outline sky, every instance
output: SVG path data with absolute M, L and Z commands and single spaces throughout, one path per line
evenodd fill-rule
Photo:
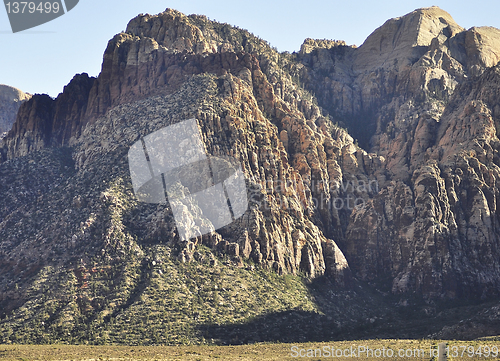
M 77 6 L 65 15 L 38 27 L 14 34 L 10 27 L 6 9 L 0 7 L 0 84 L 10 85 L 32 94 L 43 93 L 56 97 L 75 74 L 84 72 L 96 77 L 101 70 L 102 57 L 108 41 L 117 33 L 124 31 L 129 20 L 141 13 L 157 14 L 170 7 L 186 14 L 203 14 L 214 20 L 231 24 L 246 29 L 268 41 L 280 51 L 298 51 L 305 38 L 346 40 L 347 44 L 360 46 L 368 35 L 390 18 L 404 15 L 418 8 L 436 5 L 450 13 L 457 23 L 467 29 L 474 26 L 492 26 L 500 28 L 500 0 L 476 0 L 472 1 L 448 0 L 415 1 L 387 0 L 366 0 L 337 1 L 333 0 L 285 1 L 257 0 L 244 2 L 221 0 L 80 0 Z

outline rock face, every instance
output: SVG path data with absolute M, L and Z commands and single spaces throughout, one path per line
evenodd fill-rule
M 23 92 L 18 89 L 5 85 L 0 84 L 0 137 L 3 137 L 6 132 L 10 130 L 16 118 L 17 112 L 21 104 L 26 100 L 30 99 L 31 95 Z
M 89 78 L 87 74 L 76 75 L 63 91 L 55 100 L 46 95 L 35 95 L 20 109 L 18 117 L 5 141 L 5 146 L 2 153 L 5 158 L 25 155 L 32 151 L 40 150 L 46 147 L 65 145 L 69 143 L 71 138 L 80 134 L 82 127 L 85 123 L 84 116 L 86 112 L 89 91 L 94 81 L 93 77 Z
M 303 77 L 306 87 L 316 94 L 320 105 L 328 109 L 347 125 L 367 149 L 384 159 L 386 182 L 382 183 L 381 190 L 364 208 L 351 214 L 344 237 L 334 237 L 357 275 L 370 282 L 385 279 L 389 290 L 395 293 L 420 293 L 430 297 L 465 297 L 469 295 L 486 298 L 497 293 L 498 287 L 498 244 L 497 192 L 498 168 L 498 145 L 496 112 L 498 97 L 498 69 L 500 32 L 493 28 L 474 28 L 466 30 L 457 25 L 447 13 L 437 7 L 417 10 L 403 17 L 390 20 L 372 33 L 359 49 L 338 45 L 327 50 L 320 46 L 304 55 L 299 55 L 303 65 L 297 65 L 297 74 Z M 489 250 L 478 253 L 478 247 Z
M 500 288 L 500 228 L 499 219 L 500 143 L 497 135 L 500 113 L 500 31 L 493 28 L 462 29 L 445 11 L 435 7 L 417 10 L 401 18 L 391 19 L 371 34 L 360 48 L 346 46 L 345 42 L 307 39 L 298 54 L 278 53 L 266 43 L 246 31 L 196 15 L 187 16 L 171 9 L 157 15 L 141 15 L 130 21 L 126 30 L 109 41 L 99 77 L 76 76 L 56 100 L 38 94 L 21 106 L 15 125 L 1 144 L 0 184 L 9 184 L 0 203 L 0 270 L 4 309 L 15 309 L 25 301 L 9 279 L 17 279 L 27 263 L 38 265 L 53 263 L 54 252 L 59 256 L 57 264 L 64 269 L 79 269 L 93 260 L 109 265 L 144 258 L 150 245 L 168 245 L 172 257 L 182 262 L 195 262 L 201 246 L 227 257 L 234 267 L 249 261 L 280 274 L 304 274 L 312 278 L 328 275 L 336 289 L 348 288 L 359 279 L 382 292 L 399 296 L 403 305 L 409 300 L 487 299 L 498 296 Z M 170 207 L 140 204 L 134 199 L 127 162 L 127 149 L 142 137 L 171 124 L 196 117 L 207 152 L 215 156 L 230 156 L 240 161 L 247 181 L 249 208 L 242 218 L 212 234 L 181 243 Z M 39 180 L 14 177 L 17 172 L 39 173 Z M 116 314 L 120 311 L 111 307 L 102 314 Z M 203 221 L 193 216 L 193 226 Z M 29 279 L 20 289 L 29 289 Z M 39 276 L 39 268 L 29 271 Z

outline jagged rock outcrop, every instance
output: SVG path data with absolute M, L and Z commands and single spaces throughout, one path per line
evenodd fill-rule
M 313 39 L 309 38 L 305 40 L 301 46 L 300 53 L 301 55 L 308 54 L 315 50 L 320 49 L 329 49 L 341 46 L 345 46 L 347 45 L 345 41 L 340 40 L 334 41 L 336 40 L 320 39 Z
M 16 121 L 9 133 L 3 141 L 3 147 L 0 152 L 3 159 L 7 159 L 23 155 L 52 146 L 60 146 L 69 144 L 72 137 L 78 136 L 86 122 L 85 116 L 89 91 L 95 79 L 84 73 L 74 77 L 64 90 L 55 100 L 47 95 L 36 94 L 20 108 Z
M 31 97 L 31 95 L 23 92 L 18 89 L 5 85 L 0 84 L 0 138 L 2 138 L 11 128 L 14 123 L 19 108 L 22 103 L 27 100 Z
M 326 51 L 322 45 L 305 56 L 299 56 L 305 66 L 295 70 L 302 78 L 306 87 L 316 94 L 319 104 L 342 118 L 363 145 L 388 160 L 388 168 L 397 179 L 408 180 L 415 164 L 419 164 L 428 146 L 435 124 L 439 119 L 456 86 L 482 73 L 485 69 L 498 63 L 500 33 L 498 29 L 487 27 L 464 29 L 457 24 L 448 13 L 436 7 L 416 10 L 402 17 L 389 20 L 371 34 L 359 48 L 338 45 Z

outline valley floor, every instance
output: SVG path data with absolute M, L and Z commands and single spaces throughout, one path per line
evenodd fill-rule
M 450 359 L 457 360 L 480 360 L 497 359 L 500 355 L 500 337 L 491 337 L 472 341 L 401 340 L 370 340 L 288 344 L 284 343 L 268 343 L 238 346 L 105 346 L 71 345 L 0 345 L 0 360 L 41 360 L 45 361 L 66 360 L 90 361 L 119 360 L 194 360 L 198 361 L 211 360 L 295 360 L 299 359 L 312 360 L 336 359 L 379 360 L 426 360 L 437 359 L 437 345 L 441 342 L 447 342 L 449 350 Z

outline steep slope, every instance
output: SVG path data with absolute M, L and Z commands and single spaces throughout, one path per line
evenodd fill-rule
M 4 136 L 6 132 L 10 130 L 16 118 L 17 113 L 21 104 L 32 96 L 23 92 L 18 89 L 5 85 L 0 84 L 0 139 Z

